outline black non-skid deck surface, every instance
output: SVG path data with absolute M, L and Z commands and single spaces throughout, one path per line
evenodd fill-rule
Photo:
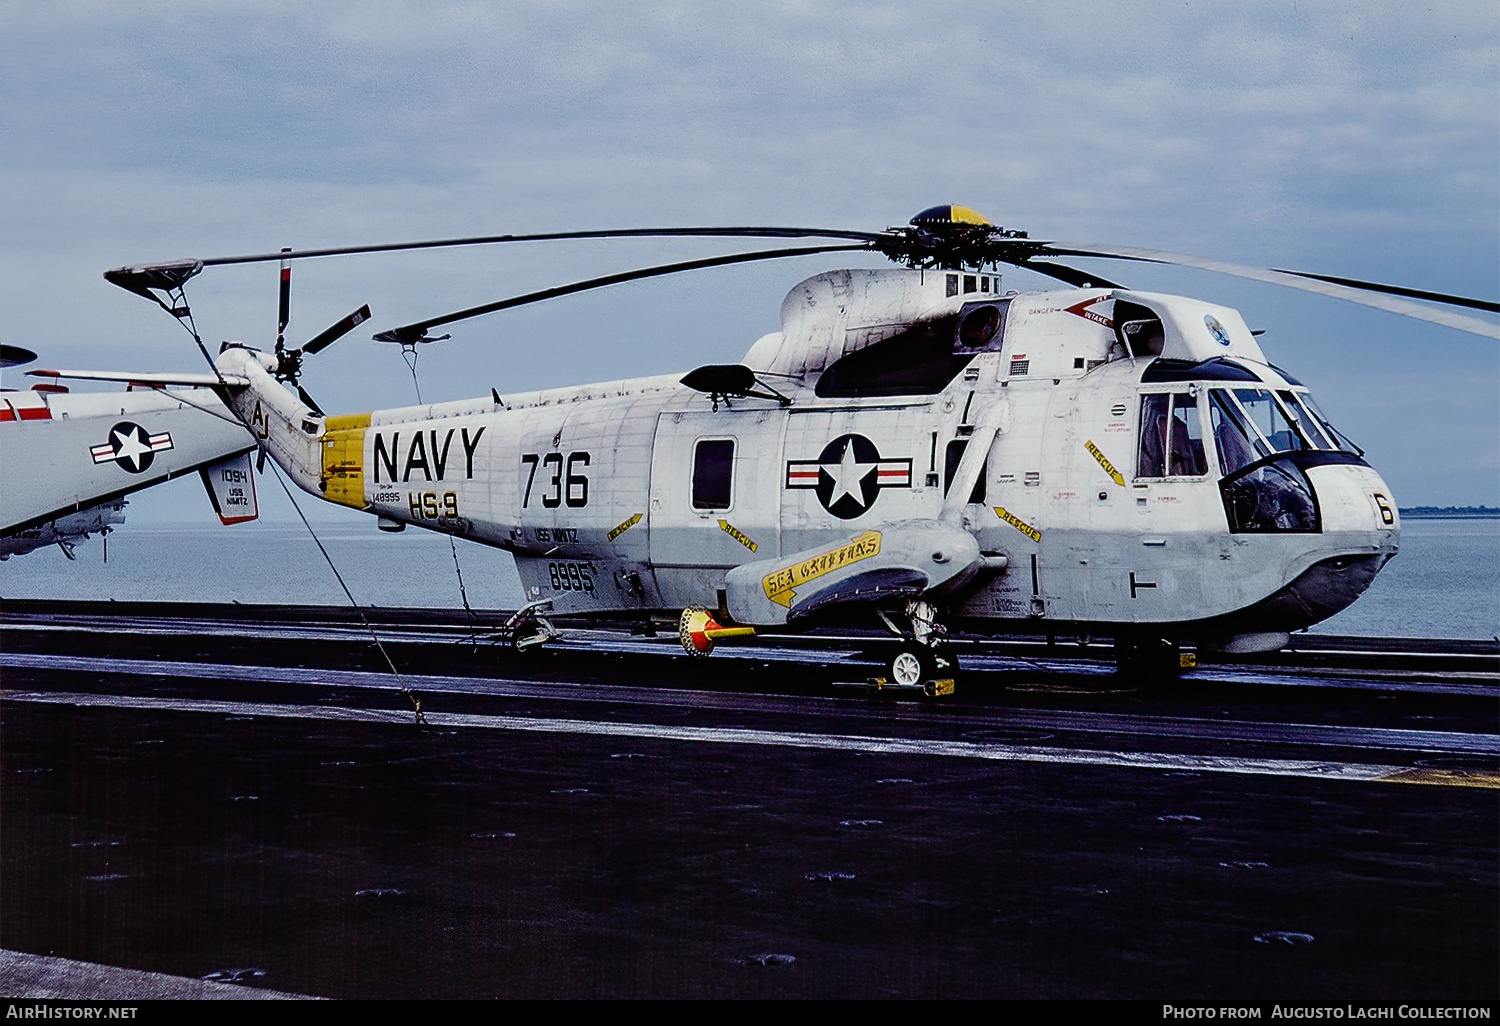
M 828 688 L 828 657 L 695 663 L 681 656 L 574 652 L 528 660 L 448 649 L 463 671 L 486 664 L 536 688 L 475 687 L 428 696 L 434 726 L 327 719 L 349 708 L 403 709 L 400 692 L 334 682 L 257 683 L 254 671 L 213 677 L 120 662 L 117 669 L 6 668 L 5 691 L 77 695 L 78 705 L 18 699 L 0 705 L 0 948 L 319 996 L 358 998 L 619 997 L 820 997 L 1147 998 L 1175 1001 L 1490 1001 L 1500 992 L 1500 824 L 1493 787 L 1434 786 L 1223 771 L 1211 760 L 1322 759 L 1399 766 L 1473 767 L 1492 776 L 1495 702 L 1482 694 L 1251 685 L 1142 691 L 1088 668 L 1075 672 L 1027 663 L 980 673 L 953 704 L 869 699 Z M 29 635 L 7 625 L 4 651 L 175 661 L 219 654 L 230 664 L 374 668 L 367 644 L 214 642 L 199 635 L 84 642 L 69 632 Z M 1178 754 L 1207 762 L 1159 768 L 1017 761 L 798 745 L 798 736 L 924 738 Z M 718 727 L 781 737 L 752 743 L 672 731 Z M 587 733 L 624 722 L 662 728 L 650 737 Z M 272 716 L 250 703 L 295 703 L 306 715 Z M 564 722 L 568 729 L 515 729 L 510 717 Z M 492 726 L 444 724 L 460 711 Z M 1414 731 L 1432 731 L 1432 751 L 1410 741 Z M 439 671 L 446 659 L 428 652 L 422 670 Z

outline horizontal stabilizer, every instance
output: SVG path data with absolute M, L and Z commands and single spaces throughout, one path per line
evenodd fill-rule
M 33 370 L 27 372 L 28 376 L 58 379 L 111 381 L 155 387 L 170 386 L 212 387 L 222 385 L 233 387 L 246 387 L 250 384 L 248 378 L 236 375 L 219 376 L 214 374 L 196 373 L 143 373 L 123 371 L 57 370 Z
M 976 539 L 964 529 L 936 520 L 924 519 L 882 524 L 818 547 L 776 558 L 744 564 L 730 571 L 726 578 L 727 607 L 735 622 L 752 625 L 777 625 L 803 621 L 841 607 L 912 597 L 964 581 L 984 565 Z

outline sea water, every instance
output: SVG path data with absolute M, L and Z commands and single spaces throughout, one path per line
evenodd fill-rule
M 129 523 L 109 534 L 107 548 L 97 536 L 77 546 L 72 562 L 55 545 L 0 563 L 0 599 L 57 599 L 347 605 L 349 600 L 306 527 L 260 521 L 231 527 Z M 1315 632 L 1367 636 L 1492 639 L 1500 632 L 1500 519 L 1407 519 L 1403 521 L 1400 553 L 1378 575 L 1368 592 L 1347 610 L 1313 628 Z M 316 525 L 318 536 L 356 601 L 370 606 L 461 608 L 460 575 L 469 603 L 476 609 L 512 609 L 522 602 L 522 589 L 511 556 L 499 550 L 421 530 L 383 534 L 364 518 L 351 524 Z

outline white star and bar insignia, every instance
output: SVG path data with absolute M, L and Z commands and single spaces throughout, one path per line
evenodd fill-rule
M 847 434 L 834 439 L 825 446 L 817 460 L 788 460 L 785 485 L 789 489 L 806 488 L 815 489 L 823 508 L 841 519 L 851 519 L 864 513 L 874 504 L 883 488 L 911 488 L 912 459 L 882 459 L 874 443 L 859 434 Z
M 127 421 L 118 423 L 110 430 L 107 443 L 91 447 L 90 452 L 95 465 L 113 461 L 128 473 L 142 473 L 153 463 L 155 453 L 172 449 L 173 443 L 169 432 L 151 434 L 139 425 Z

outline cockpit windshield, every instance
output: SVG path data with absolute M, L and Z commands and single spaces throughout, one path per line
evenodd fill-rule
M 1329 443 L 1327 448 L 1332 449 L 1336 448 L 1355 455 L 1362 456 L 1363 451 L 1334 427 L 1308 392 L 1292 393 L 1313 417 L 1322 429 L 1325 437 Z
M 1329 440 L 1314 416 L 1294 391 L 1282 390 L 1278 394 L 1292 418 L 1301 434 L 1307 439 L 1310 449 L 1337 449 L 1337 445 Z
M 1359 454 L 1359 450 L 1337 433 L 1321 415 L 1306 392 L 1257 388 L 1215 389 L 1210 390 L 1211 416 L 1222 472 L 1227 475 L 1255 460 L 1274 454 L 1306 449 L 1330 451 L 1339 450 Z
M 1228 526 L 1232 533 L 1289 532 L 1320 532 L 1321 520 L 1316 494 L 1305 470 L 1332 462 L 1359 462 L 1360 452 L 1332 428 L 1303 389 L 1229 385 L 1205 388 L 1209 428 L 1212 432 Z M 1147 393 L 1143 398 L 1142 477 L 1155 450 L 1163 446 L 1145 433 L 1147 425 L 1167 412 L 1166 397 Z

